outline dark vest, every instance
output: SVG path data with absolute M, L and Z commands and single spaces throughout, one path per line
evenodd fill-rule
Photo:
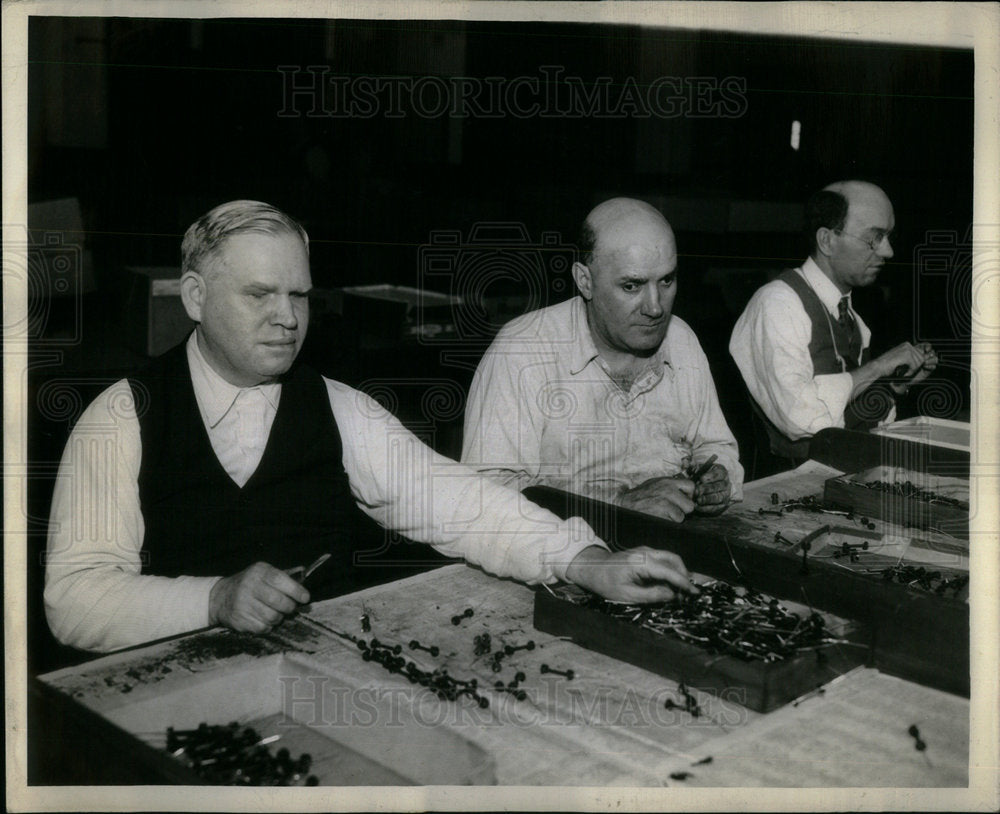
M 330 552 L 334 556 L 311 577 L 309 586 L 315 597 L 343 593 L 357 584 L 354 551 L 370 549 L 381 529 L 355 506 L 343 466 L 341 440 L 322 378 L 306 365 L 295 365 L 282 380 L 281 398 L 259 468 L 241 489 L 228 475 L 214 453 L 196 402 L 184 342 L 163 355 L 129 381 L 137 405 L 148 404 L 139 416 L 142 450 L 138 487 L 145 530 L 142 553 L 144 573 L 160 575 L 226 576 L 261 560 L 283 569 L 312 563 L 321 553 Z
M 837 319 L 832 317 L 816 293 L 796 270 L 788 269 L 777 278 L 793 289 L 801 301 L 812 326 L 809 348 L 815 375 L 826 375 L 852 371 L 869 360 L 869 348 L 861 351 L 862 339 L 860 326 L 855 319 L 852 333 L 845 330 Z M 842 367 L 838 358 L 838 352 L 846 365 Z
M 797 270 L 788 269 L 777 278 L 788 285 L 797 294 L 811 323 L 811 337 L 808 347 L 815 375 L 826 375 L 852 371 L 870 360 L 869 348 L 858 351 L 862 344 L 860 325 L 854 320 L 852 332 L 845 330 L 837 319 L 832 317 L 816 293 Z M 891 390 L 877 382 L 845 407 L 845 429 L 867 431 L 885 417 L 894 403 Z M 808 457 L 809 438 L 794 441 L 783 434 L 764 414 L 751 398 L 755 413 L 765 424 L 773 453 L 785 458 L 804 459 Z M 843 359 L 843 367 L 838 357 Z

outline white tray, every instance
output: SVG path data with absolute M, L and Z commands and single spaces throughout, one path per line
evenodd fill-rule
M 872 432 L 881 435 L 912 440 L 940 447 L 970 452 L 971 427 L 969 423 L 925 416 L 917 416 L 912 418 L 898 421 L 873 429 Z

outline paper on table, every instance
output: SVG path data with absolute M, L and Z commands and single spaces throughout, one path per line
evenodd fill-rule
M 876 787 L 897 786 L 930 787 L 966 786 L 968 782 L 968 700 L 882 674 L 865 668 L 828 687 L 824 693 L 801 701 L 798 706 L 788 705 L 723 738 L 707 743 L 672 768 L 692 772 L 687 785 L 708 786 Z M 915 724 L 927 749 L 919 752 L 908 729 Z M 712 756 L 712 763 L 691 768 L 693 761 Z

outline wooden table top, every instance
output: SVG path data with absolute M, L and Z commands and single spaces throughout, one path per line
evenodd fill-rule
M 272 641 L 258 654 L 208 659 L 193 642 L 213 634 L 195 634 L 179 654 L 176 641 L 121 653 L 42 677 L 43 681 L 112 720 L 126 721 L 130 707 L 178 692 L 212 677 L 248 669 L 268 651 L 303 649 L 314 675 L 335 675 L 347 692 L 378 691 L 417 711 L 421 722 L 454 731 L 493 757 L 496 782 L 502 785 L 827 787 L 964 786 L 968 780 L 969 700 L 860 667 L 827 687 L 825 692 L 763 716 L 709 695 L 697 694 L 706 714 L 696 719 L 684 712 L 664 708 L 666 699 L 680 699 L 675 682 L 537 631 L 531 626 L 533 590 L 520 584 L 494 578 L 466 565 L 455 565 L 315 605 L 282 643 Z M 442 666 L 458 679 L 476 678 L 484 688 L 523 670 L 526 700 L 486 690 L 492 705 L 484 711 L 465 698 L 445 703 L 373 663 L 363 661 L 359 650 L 326 629 L 362 635 L 360 618 L 367 613 L 374 637 L 406 648 L 411 638 L 440 648 L 440 657 L 417 659 L 424 666 Z M 484 657 L 474 655 L 474 636 L 488 632 L 495 645 L 537 642 L 534 651 L 516 651 L 495 675 Z M 185 704 L 186 726 L 202 720 L 224 724 L 233 713 L 215 706 L 192 710 L 190 698 Z M 918 753 L 907 730 L 916 723 L 928 748 Z M 540 672 L 540 664 L 575 671 L 573 680 Z M 450 620 L 469 606 L 474 614 L 456 626 Z M 288 690 L 310 697 L 306 684 Z M 677 771 L 690 773 L 682 782 L 670 778 Z
M 681 698 L 675 682 L 533 629 L 533 589 L 510 580 L 497 579 L 467 565 L 454 565 L 317 604 L 244 652 L 213 651 L 206 643 L 219 631 L 201 633 L 116 654 L 39 677 L 44 684 L 127 729 L 136 711 L 170 698 L 160 716 L 182 715 L 187 723 L 233 714 L 231 698 L 200 708 L 194 688 L 216 678 L 244 682 L 256 663 L 286 652 L 300 673 L 331 680 L 347 694 L 378 692 L 432 732 L 448 731 L 490 758 L 493 776 L 498 785 L 683 787 L 962 787 L 969 783 L 969 699 L 860 667 L 827 685 L 823 692 L 763 715 L 714 696 L 696 693 L 704 714 L 697 718 L 664 704 Z M 785 497 L 819 492 L 833 470 L 812 463 L 748 486 L 745 499 L 720 518 L 698 520 L 749 534 L 762 546 L 772 545 L 776 525 L 787 535 L 803 535 L 817 526 L 817 515 L 760 516 L 774 490 Z M 362 657 L 359 648 L 333 631 L 403 646 L 403 654 L 425 668 L 441 667 L 460 680 L 476 678 L 490 706 L 481 710 L 469 697 L 447 702 Z M 496 674 L 486 657 L 475 655 L 475 636 L 488 633 L 494 647 L 535 642 L 535 649 L 514 651 Z M 525 700 L 492 689 L 496 680 L 511 681 L 520 670 Z M 410 640 L 441 649 L 438 657 L 409 649 Z M 916 724 L 928 748 L 918 752 L 908 728 Z M 573 669 L 574 679 L 539 671 L 543 663 L 560 670 Z M 453 625 L 452 618 L 470 608 L 473 614 Z M 379 714 L 367 726 L 389 727 Z M 281 692 L 303 693 L 285 681 Z M 367 617 L 371 632 L 362 631 L 362 617 Z M 157 734 L 137 735 L 156 744 Z M 352 728 L 338 735 L 350 743 Z

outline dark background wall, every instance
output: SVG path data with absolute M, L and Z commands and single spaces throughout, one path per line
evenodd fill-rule
M 747 404 L 726 348 L 731 327 L 750 294 L 771 275 L 805 257 L 798 231 L 802 200 L 829 180 L 859 176 L 883 185 L 894 203 L 899 234 L 895 256 L 876 286 L 856 294 L 856 306 L 873 328 L 875 352 L 905 339 L 933 341 L 945 356 L 938 382 L 913 409 L 947 418 L 969 418 L 970 267 L 966 235 L 972 220 L 973 56 L 962 50 L 616 25 L 342 20 L 174 20 L 35 18 L 29 26 L 29 203 L 77 198 L 81 222 L 61 229 L 66 242 L 87 249 L 86 279 L 65 298 L 41 293 L 32 299 L 34 351 L 29 381 L 30 455 L 42 472 L 51 467 L 79 410 L 101 387 L 144 358 L 125 338 L 134 303 L 123 296 L 121 270 L 128 266 L 179 266 L 180 236 L 196 216 L 234 197 L 264 199 L 300 218 L 311 235 L 314 283 L 322 289 L 383 282 L 463 295 L 467 312 L 434 317 L 459 325 L 446 341 L 406 339 L 393 326 L 375 331 L 372 324 L 401 317 L 348 302 L 344 315 L 318 309 L 307 353 L 325 372 L 372 391 L 390 392 L 389 403 L 435 446 L 454 455 L 460 448 L 461 396 L 428 416 L 425 395 L 432 386 L 464 390 L 489 337 L 510 315 L 569 296 L 565 273 L 581 219 L 594 204 L 615 194 L 642 197 L 660 206 L 677 231 L 681 277 L 676 312 L 693 325 L 711 361 L 724 408 L 747 460 L 754 451 Z M 520 94 L 491 104 L 482 94 L 458 115 L 433 110 L 441 86 L 454 96 L 457 78 L 507 90 L 518 76 L 528 78 Z M 40 552 L 51 482 L 41 475 L 31 488 L 30 540 Z M 72 401 L 52 403 L 53 382 L 73 390 Z M 648 93 L 663 78 L 660 106 L 651 110 Z M 802 125 L 799 150 L 789 146 L 793 120 Z M 527 109 L 546 94 L 554 94 L 554 107 Z M 383 88 L 391 77 L 401 95 L 394 101 Z

